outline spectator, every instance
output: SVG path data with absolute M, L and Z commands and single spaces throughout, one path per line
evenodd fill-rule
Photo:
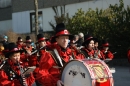
M 6 44 L 8 44 L 8 36 L 4 35 L 3 38 L 3 40 L 1 42 L 5 48 Z
M 81 47 L 83 42 L 84 42 L 84 34 L 82 33 L 77 34 L 79 35 L 79 40 L 77 42 L 77 47 Z

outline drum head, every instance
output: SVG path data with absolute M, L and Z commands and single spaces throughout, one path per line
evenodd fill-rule
M 82 61 L 74 60 L 70 62 L 64 67 L 64 68 L 62 72 L 61 78 L 62 82 L 63 80 L 64 86 L 92 86 L 92 82 L 90 74 L 88 70 Z

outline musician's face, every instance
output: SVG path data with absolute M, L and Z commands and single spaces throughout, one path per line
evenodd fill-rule
M 23 45 L 23 42 L 19 42 L 20 45 Z
M 66 49 L 68 45 L 69 37 L 70 36 L 60 36 L 56 38 L 57 44 L 59 44 L 62 48 Z
M 27 48 L 28 47 L 31 47 L 31 43 L 26 43 Z
M 90 50 L 94 48 L 94 40 L 91 40 L 89 44 L 88 45 L 88 49 L 90 49 Z
M 98 43 L 97 41 L 94 45 L 95 48 L 98 48 Z
M 16 53 L 12 53 L 9 57 L 15 64 L 18 60 L 19 63 L 20 59 L 20 52 L 14 52 Z
M 39 43 L 40 47 L 45 47 L 46 45 L 46 41 L 42 41 Z

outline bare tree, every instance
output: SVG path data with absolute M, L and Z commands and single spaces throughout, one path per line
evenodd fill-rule
M 65 13 L 65 5 L 61 6 L 60 5 L 60 10 L 58 12 L 58 7 L 57 6 L 53 6 L 52 8 L 55 13 L 54 20 L 55 18 L 56 24 L 63 23 L 67 24 L 69 19 L 69 14 L 67 13 Z M 49 22 L 50 25 L 55 32 L 55 24 L 53 22 Z M 60 14 L 60 12 L 61 12 L 61 13 Z
M 36 37 L 38 33 L 38 0 L 34 0 L 35 2 L 35 27 Z

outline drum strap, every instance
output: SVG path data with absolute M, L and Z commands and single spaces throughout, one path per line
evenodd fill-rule
M 64 61 L 63 61 L 59 55 L 57 50 L 55 48 L 53 51 L 49 51 L 57 65 L 60 67 L 63 67 L 63 64 L 66 62 Z
M 81 50 L 81 52 L 87 59 L 89 56 L 86 52 L 85 50 Z
M 59 55 L 57 50 L 55 49 L 54 48 L 54 52 L 56 56 L 56 57 L 60 63 L 61 65 L 62 68 L 63 66 L 63 65 L 61 57 Z

